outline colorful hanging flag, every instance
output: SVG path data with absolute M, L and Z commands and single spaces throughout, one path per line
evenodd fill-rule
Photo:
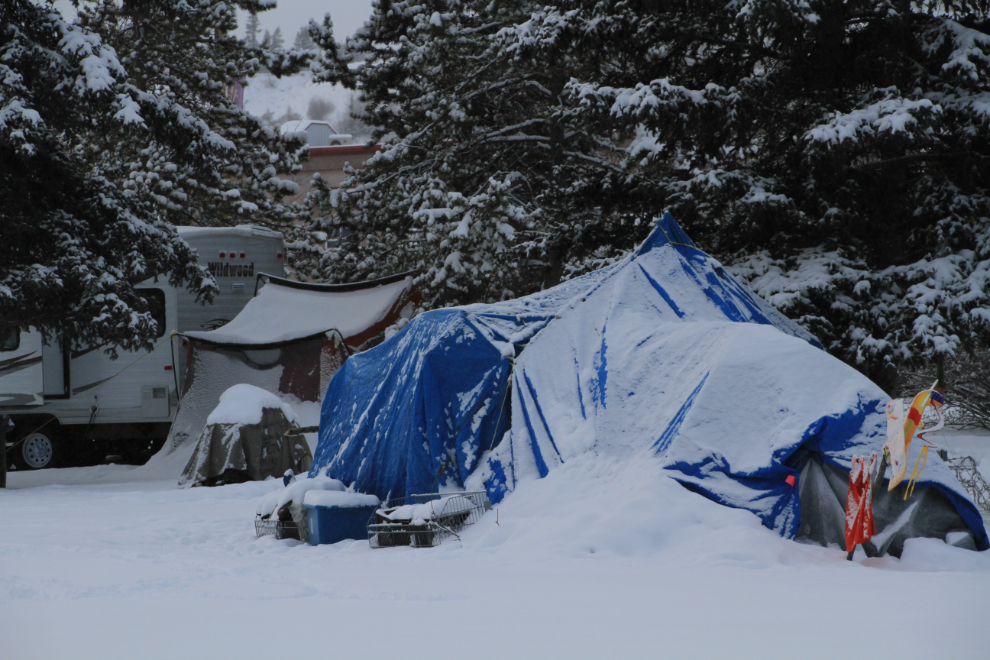
M 904 423 L 904 431 L 906 452 L 908 450 L 915 432 L 918 428 L 922 426 L 922 416 L 925 408 L 930 401 L 933 390 L 929 389 L 921 392 L 915 396 Z
M 853 457 L 852 462 L 852 467 L 850 471 L 850 481 L 847 496 L 845 524 L 845 537 L 847 551 L 851 554 L 856 545 L 867 542 L 877 533 L 872 508 L 872 480 L 877 461 L 877 454 L 873 453 L 868 460 L 864 457 Z
M 888 490 L 892 490 L 906 477 L 907 467 L 907 451 L 908 447 L 905 436 L 905 425 L 902 399 L 898 398 L 889 401 L 886 408 L 887 416 L 887 438 L 883 448 L 891 469 L 891 475 Z
M 927 439 L 927 434 L 941 430 L 944 425 L 944 419 L 941 412 L 941 407 L 945 404 L 941 394 L 936 391 L 932 390 L 929 392 L 930 396 L 927 405 L 932 406 L 936 413 L 937 419 L 937 423 L 934 427 L 927 428 L 921 425 L 916 433 L 917 438 L 923 443 L 918 459 L 910 477 L 904 497 L 905 500 L 912 495 L 917 481 L 927 462 L 928 448 L 937 446 L 931 441 Z

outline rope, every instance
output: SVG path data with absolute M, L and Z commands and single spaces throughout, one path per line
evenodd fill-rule
M 493 432 L 493 436 L 489 444 L 487 451 L 491 451 L 491 450 L 498 435 L 498 431 L 505 405 L 506 400 L 511 389 L 512 375 L 514 371 L 514 366 L 515 362 L 513 358 L 506 357 L 511 362 L 510 373 L 507 378 L 507 382 L 505 392 L 503 396 L 503 400 L 500 407 L 500 413 Z
M 927 461 L 927 458 L 929 446 L 927 444 L 922 447 L 914 469 L 909 480 L 907 488 L 905 492 L 904 499 L 905 501 L 912 494 L 918 478 L 921 474 Z
M 118 376 L 138 362 L 154 352 L 159 347 L 167 341 L 171 341 L 176 335 L 175 331 L 173 333 L 152 348 L 152 350 L 145 353 L 116 374 L 112 376 L 102 383 L 88 394 L 80 398 L 74 403 L 64 409 L 58 414 L 54 414 L 46 421 L 29 433 L 25 434 L 22 438 L 5 450 L 9 452 L 22 443 L 29 437 L 39 431 L 50 423 L 55 420 L 61 421 L 61 415 L 85 400 L 91 394 L 93 394 L 109 383 Z M 174 367 L 174 355 L 173 357 L 173 369 Z
M 669 244 L 696 250 L 701 251 L 697 246 L 685 244 L 680 242 L 674 241 L 667 233 L 662 226 L 658 225 L 657 227 L 661 232 L 667 240 Z M 643 245 L 642 243 L 636 251 L 637 258 L 642 252 Z
M 918 431 L 916 435 L 916 439 L 924 443 L 920 451 L 919 456 L 914 469 L 909 480 L 907 489 L 904 497 L 905 501 L 912 494 L 918 478 L 923 470 L 927 462 L 928 451 L 931 445 L 924 435 L 943 429 L 944 423 L 944 419 L 942 415 L 940 407 L 933 405 L 929 402 L 925 406 L 934 408 L 937 416 L 938 422 L 934 427 L 927 429 Z

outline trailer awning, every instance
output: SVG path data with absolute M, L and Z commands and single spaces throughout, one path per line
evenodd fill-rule
M 256 348 L 300 340 L 337 330 L 349 346 L 356 347 L 385 330 L 385 326 L 395 321 L 402 307 L 408 304 L 412 288 L 412 273 L 405 273 L 389 278 L 352 284 L 336 285 L 307 284 L 262 274 L 267 283 L 233 320 L 220 328 L 209 331 L 190 331 L 182 334 L 187 337 L 208 343 Z

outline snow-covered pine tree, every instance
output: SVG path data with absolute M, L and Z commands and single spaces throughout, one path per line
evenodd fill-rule
M 250 46 L 258 46 L 259 44 L 257 37 L 258 33 L 261 31 L 260 20 L 255 12 L 250 12 L 248 18 L 245 23 L 245 43 Z
M 145 119 L 154 124 L 155 131 L 129 129 L 107 132 L 88 154 L 96 171 L 119 186 L 154 205 L 158 216 L 176 225 L 229 225 L 251 222 L 280 228 L 294 219 L 293 211 L 280 202 L 283 195 L 299 190 L 293 182 L 279 179 L 278 174 L 297 171 L 304 146 L 301 141 L 286 139 L 264 121 L 238 108 L 228 94 L 232 80 L 253 75 L 263 65 L 277 75 L 293 72 L 306 63 L 310 53 L 280 49 L 251 48 L 235 36 L 237 8 L 262 12 L 273 4 L 262 0 L 150 0 L 132 1 L 101 0 L 81 3 L 78 22 L 101 36 L 116 51 L 127 74 L 128 89 L 135 99 L 143 95 L 157 103 L 162 111 Z M 196 126 L 210 135 L 209 140 L 187 142 L 184 129 Z
M 988 340 L 990 261 L 990 137 L 988 82 L 990 43 L 986 0 L 951 3 L 868 0 L 846 3 L 745 0 L 681 3 L 634 0 L 501 3 L 381 0 L 365 30 L 349 41 L 346 54 L 326 54 L 327 79 L 357 83 L 384 153 L 337 191 L 316 194 L 329 220 L 345 231 L 341 248 L 311 262 L 313 276 L 344 281 L 416 267 L 434 304 L 488 299 L 575 274 L 635 245 L 650 218 L 669 207 L 701 245 L 727 262 L 762 295 L 817 334 L 833 353 L 890 387 L 895 366 Z M 345 63 L 352 56 L 363 61 L 355 82 Z
M 272 34 L 270 47 L 273 49 L 281 49 L 284 45 L 284 39 L 282 35 L 281 28 L 278 26 Z
M 316 45 L 309 33 L 309 28 L 308 25 L 300 27 L 294 39 L 293 47 L 298 50 L 311 50 L 316 48 Z
M 570 81 L 565 92 L 599 128 L 637 137 L 628 159 L 655 180 L 665 202 L 698 242 L 727 260 L 758 292 L 817 334 L 831 351 L 890 388 L 895 365 L 953 353 L 962 346 L 988 340 L 990 264 L 990 31 L 986 0 L 933 1 L 779 2 L 772 0 L 734 0 L 728 4 L 704 1 L 687 3 L 643 3 L 643 25 L 649 27 L 654 46 L 643 59 L 631 62 L 635 84 Z M 626 3 L 589 4 L 587 10 L 551 10 L 527 28 L 553 34 L 609 24 L 609 13 Z
M 145 300 L 135 294 L 133 284 L 159 274 L 176 286 L 187 284 L 202 297 L 210 298 L 216 290 L 211 277 L 168 223 L 159 218 L 155 204 L 106 179 L 90 165 L 94 153 L 105 144 L 105 135 L 137 133 L 149 140 L 174 140 L 189 146 L 191 159 L 203 151 L 198 145 L 222 139 L 204 125 L 186 120 L 187 113 L 131 86 L 115 52 L 95 33 L 64 21 L 56 9 L 28 0 L 8 0 L 0 8 L 0 331 L 33 326 L 42 329 L 48 338 L 63 337 L 77 344 L 148 348 L 158 332 Z
M 595 134 L 571 120 L 573 110 L 562 93 L 572 77 L 600 81 L 610 79 L 611 69 L 579 38 L 533 43 L 524 28 L 542 2 L 388 2 L 378 2 L 370 21 L 348 44 L 343 58 L 327 50 L 324 78 L 357 85 L 367 106 L 367 121 L 384 151 L 334 192 L 323 186 L 315 195 L 332 233 L 340 232 L 340 246 L 300 268 L 304 274 L 321 279 L 348 281 L 414 269 L 431 305 L 473 302 L 518 295 L 559 282 L 561 278 L 605 262 L 644 237 L 658 208 L 647 188 L 637 187 L 619 165 L 624 155 L 608 134 Z M 356 81 L 346 66 L 346 57 L 360 61 Z M 333 43 L 327 30 L 317 38 Z

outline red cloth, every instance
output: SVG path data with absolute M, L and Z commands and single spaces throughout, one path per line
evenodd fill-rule
M 876 530 L 872 508 L 872 476 L 878 455 L 874 453 L 868 460 L 864 457 L 853 457 L 852 462 L 852 468 L 850 472 L 850 482 L 847 497 L 845 526 L 846 551 L 850 551 L 857 545 L 868 541 L 876 534 Z

